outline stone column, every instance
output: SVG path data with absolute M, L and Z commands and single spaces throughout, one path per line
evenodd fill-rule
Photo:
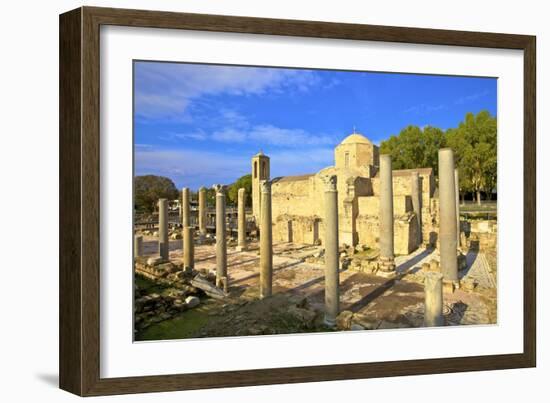
M 169 250 L 168 227 L 168 203 L 167 199 L 159 199 L 158 205 L 159 209 L 159 254 L 163 261 L 169 261 Z
M 380 269 L 377 274 L 391 278 L 395 273 L 394 252 L 394 226 L 393 203 L 393 190 L 392 167 L 391 155 L 380 155 L 380 193 L 379 206 L 380 210 L 379 214 L 380 228 L 379 240 L 380 250 Z
M 238 240 L 237 251 L 241 251 L 246 250 L 247 246 L 246 231 L 246 212 L 245 208 L 246 192 L 245 188 L 240 188 L 238 191 Z
M 183 227 L 187 227 L 190 226 L 190 206 L 189 193 L 189 189 L 185 187 L 185 188 L 182 189 L 182 205 L 181 210 L 182 214 L 181 221 Z
M 416 220 L 418 229 L 418 247 L 422 244 L 423 240 L 422 221 L 422 203 L 421 190 L 420 177 L 418 172 L 414 171 L 411 175 L 411 191 L 413 210 L 416 216 Z
M 460 245 L 460 218 L 459 191 L 459 175 L 458 168 L 454 169 L 455 192 L 456 217 L 457 223 L 457 247 L 461 246 Z
M 181 209 L 182 215 L 181 219 L 182 225 L 183 259 L 183 266 L 184 270 L 188 268 L 194 268 L 194 242 L 193 238 L 194 232 L 191 226 L 190 217 L 190 205 L 189 188 L 182 188 L 182 207 Z
M 183 228 L 183 268 L 184 270 L 188 268 L 194 268 L 194 230 L 191 226 L 187 226 Z
M 325 216 L 325 313 L 324 322 L 330 326 L 335 326 L 337 317 L 339 313 L 339 252 L 338 203 L 337 178 L 334 174 L 324 178 L 325 186 L 324 192 Z
M 199 232 L 199 236 L 202 240 L 206 235 L 207 231 L 206 227 L 207 223 L 206 206 L 206 190 L 204 187 L 200 187 L 198 195 L 199 209 L 198 222 Z
M 268 297 L 272 295 L 272 283 L 273 261 L 272 232 L 272 222 L 271 189 L 271 183 L 268 181 L 262 181 L 260 185 L 261 199 L 261 213 L 260 242 L 260 298 Z
M 227 277 L 227 260 L 226 237 L 225 206 L 225 192 L 224 185 L 213 185 L 216 192 L 216 287 L 224 287 Z
M 139 235 L 135 235 L 134 238 L 134 257 L 137 257 L 142 256 L 143 252 L 143 236 Z
M 449 148 L 444 148 L 439 150 L 439 211 L 440 218 L 439 231 L 440 253 L 440 265 L 444 280 L 454 283 L 458 281 L 457 260 L 457 227 L 456 206 L 455 185 L 454 162 L 453 151 Z
M 439 326 L 444 326 L 443 307 L 443 287 L 442 283 L 443 275 L 440 273 L 430 272 L 425 274 L 425 279 L 424 283 L 425 287 L 425 302 L 424 325 L 428 327 Z

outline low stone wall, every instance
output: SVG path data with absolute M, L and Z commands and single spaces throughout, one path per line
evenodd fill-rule
M 463 220 L 461 223 L 462 240 L 463 246 L 469 249 L 477 249 L 485 251 L 496 251 L 497 245 L 497 235 L 498 225 L 496 220 Z
M 315 216 L 309 216 L 305 217 L 301 216 L 282 215 L 277 217 L 274 221 L 272 232 L 273 234 L 273 240 L 279 242 L 290 242 L 306 244 L 314 244 L 319 243 L 322 238 L 324 231 L 320 218 Z
M 406 255 L 414 251 L 418 246 L 416 241 L 417 237 L 418 226 L 413 212 L 409 212 L 394 218 L 394 252 L 398 255 Z M 360 215 L 357 219 L 358 244 L 362 245 L 366 245 L 372 248 L 378 248 L 379 221 L 378 216 L 370 215 Z
M 281 215 L 275 219 L 272 229 L 273 233 L 273 238 L 275 242 L 290 242 L 306 244 L 321 244 L 324 237 L 324 222 L 318 217 L 314 216 L 306 217 L 286 215 Z M 410 253 L 417 249 L 417 236 L 418 226 L 413 212 L 409 211 L 395 216 L 394 229 L 394 246 L 396 255 L 405 255 Z M 360 215 L 356 221 L 357 236 L 359 245 L 367 245 L 372 248 L 378 248 L 379 221 L 378 216 L 372 215 Z

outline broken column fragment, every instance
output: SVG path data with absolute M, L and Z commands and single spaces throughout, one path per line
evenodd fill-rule
M 444 326 L 443 307 L 443 287 L 442 283 L 443 275 L 440 273 L 434 272 L 425 273 L 425 302 L 424 325 L 429 327 L 436 326 Z

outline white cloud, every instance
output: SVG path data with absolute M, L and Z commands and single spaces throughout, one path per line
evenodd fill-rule
M 484 90 L 484 91 L 479 92 L 458 98 L 455 102 L 455 104 L 463 104 L 471 102 L 479 99 L 488 95 L 489 95 L 489 91 L 488 90 Z
M 420 104 L 408 108 L 403 112 L 407 113 L 422 114 L 426 114 L 443 110 L 448 109 L 447 105 L 442 104 L 434 105 Z
M 255 142 L 279 146 L 293 147 L 297 146 L 326 145 L 334 144 L 337 140 L 334 136 L 324 135 L 325 134 L 315 135 L 301 129 L 288 129 L 276 127 L 272 125 L 260 125 L 253 128 L 248 135 L 249 140 Z
M 169 138 L 184 139 L 189 139 L 201 141 L 205 140 L 208 138 L 206 133 L 205 132 L 197 131 L 199 132 L 179 133 L 169 133 Z
M 314 71 L 254 67 L 200 65 L 176 63 L 159 63 L 141 62 L 136 67 L 136 91 L 135 98 L 136 114 L 141 117 L 148 118 L 177 118 L 189 108 L 191 101 L 202 96 L 223 94 L 238 95 L 259 95 L 267 93 L 280 93 L 292 91 L 307 91 L 321 80 Z
M 220 142 L 225 142 L 229 143 L 236 142 L 244 142 L 247 138 L 247 133 L 240 130 L 234 129 L 228 128 L 230 129 L 225 129 L 220 131 L 216 131 L 212 134 L 211 139 Z
M 181 139 L 189 139 L 205 141 L 210 140 L 226 143 L 241 143 L 246 141 L 250 144 L 256 144 L 289 148 L 308 146 L 313 146 L 336 145 L 338 141 L 338 136 L 323 134 L 313 134 L 301 129 L 290 129 L 277 127 L 269 124 L 257 125 L 250 127 L 247 122 L 243 122 L 240 128 L 229 127 L 222 130 L 218 130 L 208 135 L 204 132 L 196 133 L 187 133 L 175 134 L 174 136 Z

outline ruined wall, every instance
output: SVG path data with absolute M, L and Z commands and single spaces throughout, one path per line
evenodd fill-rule
M 416 241 L 416 235 L 418 230 L 413 211 L 394 219 L 394 253 L 397 255 L 405 255 L 411 253 L 417 248 Z M 379 221 L 378 216 L 370 215 L 359 215 L 356 221 L 358 237 L 358 244 L 373 248 L 378 248 L 379 234 Z
M 418 230 L 412 206 L 412 198 L 408 195 L 394 195 L 393 199 L 394 209 L 394 248 L 396 254 L 408 254 L 415 250 L 418 246 L 416 240 L 416 236 Z M 358 243 L 361 245 L 366 245 L 372 248 L 378 248 L 379 224 L 379 196 L 368 196 L 366 197 L 358 197 L 358 214 L 356 225 L 358 237 Z
M 462 222 L 461 228 L 464 232 L 466 239 L 468 248 L 479 249 L 486 251 L 491 250 L 496 251 L 497 245 L 497 236 L 498 228 L 496 220 L 467 220 Z
M 290 242 L 308 244 L 313 244 L 321 241 L 324 235 L 324 229 L 320 217 L 314 216 L 309 217 L 286 215 L 281 215 L 274 220 L 272 233 L 274 241 L 279 242 Z

